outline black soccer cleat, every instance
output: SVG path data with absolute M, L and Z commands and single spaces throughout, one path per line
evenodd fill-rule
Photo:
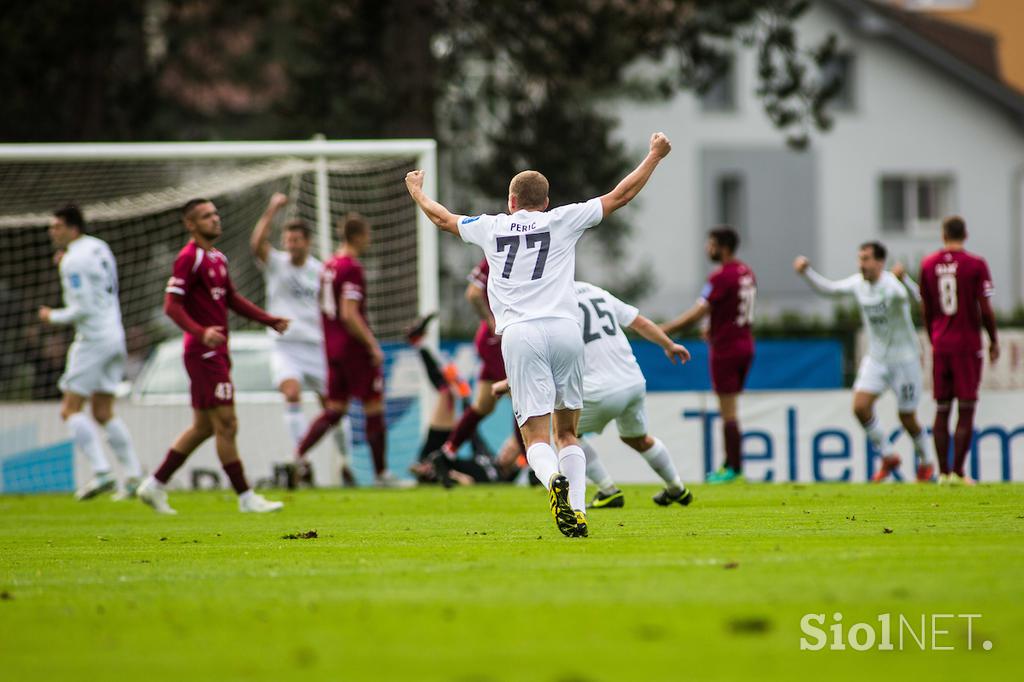
M 667 488 L 660 492 L 652 498 L 655 503 L 660 506 L 667 507 L 673 503 L 677 503 L 684 506 L 691 504 L 694 498 L 692 492 L 684 487 L 682 491 L 677 495 L 673 496 Z
M 588 509 L 611 508 L 620 508 L 624 507 L 624 494 L 620 489 L 615 489 L 613 493 L 607 494 L 600 491 L 597 492 L 591 502 L 587 507 Z
M 559 531 L 567 537 L 578 537 L 577 517 L 568 500 L 569 488 L 569 481 L 563 474 L 554 473 L 549 482 L 549 506 Z
M 437 480 L 441 483 L 444 488 L 451 488 L 456 484 L 450 474 L 452 469 L 451 465 L 451 461 L 442 449 L 437 449 L 429 455 L 427 459 L 433 466 Z
M 425 334 L 430 322 L 439 314 L 435 311 L 416 319 L 406 332 L 406 339 L 409 344 L 415 346 L 419 344 Z
M 589 535 L 587 520 L 585 513 L 581 511 L 575 511 L 576 521 L 576 537 L 588 537 Z

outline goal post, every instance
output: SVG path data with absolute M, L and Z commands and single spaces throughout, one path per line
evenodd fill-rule
M 314 253 L 326 259 L 338 243 L 334 225 L 348 210 L 364 213 L 374 227 L 374 242 L 364 259 L 368 279 L 370 320 L 389 357 L 389 385 L 400 393 L 405 429 L 390 436 L 389 453 L 395 473 L 401 473 L 429 416 L 433 392 L 421 375 L 413 354 L 402 351 L 403 332 L 413 318 L 439 309 L 437 229 L 407 196 L 404 175 L 415 167 L 426 170 L 426 190 L 436 195 L 437 171 L 436 142 L 428 139 L 330 140 L 318 137 L 309 141 L 272 141 L 0 144 L 0 400 L 8 405 L 52 398 L 68 339 L 67 331 L 43 329 L 34 318 L 39 305 L 60 306 L 60 286 L 45 228 L 55 207 L 72 200 L 83 210 L 90 232 L 110 243 L 119 267 L 122 309 L 131 347 L 134 334 L 142 337 L 129 352 L 141 358 L 164 340 L 180 334 L 163 319 L 160 307 L 173 256 L 186 239 L 177 210 L 189 198 L 202 195 L 215 201 L 222 213 L 225 232 L 217 246 L 228 255 L 236 286 L 247 296 L 263 304 L 263 279 L 248 252 L 248 236 L 274 191 L 289 195 L 285 217 L 301 217 L 315 229 Z M 37 446 L 65 436 L 55 414 L 52 420 L 34 425 Z M 7 409 L 0 419 L 0 438 L 23 427 Z M 356 472 L 364 482 L 370 465 L 362 457 Z M 436 348 L 438 336 L 435 324 L 425 341 Z M 283 431 L 282 420 L 276 417 L 264 427 Z M 275 461 L 287 451 L 275 436 Z M 410 405 L 409 383 L 416 382 L 417 399 Z M 265 402 L 280 409 L 280 396 L 267 396 Z M 235 319 L 236 328 L 254 329 L 252 324 Z M 412 411 L 416 413 L 414 434 L 408 427 Z

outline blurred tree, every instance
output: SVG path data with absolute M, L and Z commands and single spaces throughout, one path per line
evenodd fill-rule
M 634 162 L 613 138 L 616 121 L 601 108 L 612 97 L 667 98 L 682 88 L 705 92 L 724 76 L 738 42 L 758 51 L 758 89 L 766 114 L 793 147 L 806 146 L 811 129 L 829 129 L 828 103 L 842 84 L 822 77 L 823 68 L 835 55 L 834 36 L 808 48 L 798 45 L 795 24 L 810 0 L 338 0 L 282 2 L 274 0 L 108 0 L 98 3 L 48 0 L 30 3 L 6 3 L 0 11 L 0 82 L 7 96 L 0 104 L 6 140 L 306 138 L 318 132 L 334 138 L 436 136 L 451 153 L 454 185 L 475 190 L 456 196 L 463 211 L 482 197 L 503 202 L 506 180 L 518 169 L 537 166 L 555 177 L 553 203 L 604 193 Z M 606 254 L 615 255 L 623 248 L 626 228 L 597 231 Z M 615 291 L 638 293 L 650 281 L 643 275 L 615 273 Z
M 37 2 L 6 2 L 0 9 L 0 82 L 4 95 L 0 100 L 0 139 L 7 141 L 57 141 L 138 139 L 140 132 L 145 131 L 155 102 L 152 77 L 147 61 L 143 3 L 126 0 L 110 0 L 94 3 L 77 0 L 48 0 Z

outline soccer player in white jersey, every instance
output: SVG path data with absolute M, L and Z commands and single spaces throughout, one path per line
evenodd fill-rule
M 615 420 L 620 439 L 642 456 L 665 483 L 667 487 L 652 499 L 661 507 L 677 503 L 686 506 L 693 502 L 693 495 L 682 482 L 665 444 L 648 433 L 645 408 L 646 382 L 627 338 L 620 328 L 629 328 L 662 348 L 670 361 L 686 363 L 691 355 L 685 347 L 672 341 L 656 324 L 641 314 L 636 307 L 626 304 L 603 289 L 585 282 L 575 282 L 585 353 L 585 369 L 583 379 L 583 406 L 578 425 L 579 442 L 586 455 L 586 474 L 599 488 L 591 503 L 590 508 L 624 507 L 624 494 L 616 485 L 593 447 L 583 436 L 602 432 L 609 422 Z M 495 384 L 496 394 L 507 390 L 507 382 Z
M 117 499 L 133 497 L 142 477 L 142 469 L 133 447 L 131 436 L 123 420 L 113 414 L 114 394 L 123 377 L 123 369 L 127 354 L 118 296 L 117 266 L 111 250 L 105 242 L 87 234 L 82 212 L 74 204 L 55 210 L 49 228 L 49 235 L 54 246 L 63 253 L 59 261 L 64 307 L 55 309 L 44 306 L 39 309 L 39 319 L 47 324 L 75 326 L 75 336 L 68 352 L 65 370 L 59 381 L 59 387 L 62 392 L 61 417 L 67 423 L 74 445 L 89 461 L 95 477 L 75 493 L 78 500 L 86 500 L 116 488 L 116 480 L 101 445 L 97 423 L 103 427 L 108 444 L 119 461 L 125 478 Z M 93 421 L 82 411 L 87 400 L 91 403 Z
M 839 281 L 829 280 L 815 271 L 806 257 L 800 255 L 794 262 L 794 268 L 817 292 L 831 296 L 853 296 L 858 304 L 868 337 L 868 352 L 861 362 L 854 385 L 853 411 L 875 449 L 883 455 L 882 465 L 872 478 L 876 483 L 885 480 L 900 463 L 875 415 L 874 406 L 876 400 L 887 388 L 893 390 L 896 396 L 899 419 L 914 443 L 917 481 L 932 481 L 934 467 L 928 454 L 928 440 L 916 417 L 916 410 L 922 391 L 921 349 L 911 316 L 910 298 L 920 302 L 920 293 L 917 285 L 899 265 L 891 272 L 885 271 L 886 249 L 880 242 L 866 242 L 859 247 L 859 273 Z
M 314 390 L 323 402 L 325 394 L 326 365 L 318 295 L 322 262 L 311 255 L 311 231 L 305 222 L 298 218 L 287 221 L 283 227 L 282 250 L 272 248 L 270 241 L 271 228 L 277 213 L 288 203 L 288 197 L 281 193 L 274 193 L 253 231 L 250 240 L 250 248 L 264 276 L 266 287 L 266 310 L 272 315 L 292 320 L 288 329 L 282 336 L 268 329 L 273 341 L 271 356 L 271 370 L 274 383 L 285 399 L 285 423 L 294 446 L 298 446 L 308 427 L 308 422 L 302 410 L 301 395 L 303 389 Z M 345 484 L 355 484 L 349 463 L 350 423 L 346 415 L 335 433 L 335 438 L 342 457 L 342 477 Z
M 584 354 L 577 302 L 574 288 L 575 246 L 586 230 L 599 224 L 603 218 L 629 203 L 642 189 L 657 166 L 672 148 L 664 133 L 652 134 L 646 158 L 609 193 L 580 204 L 567 205 L 548 211 L 548 180 L 537 171 L 523 171 L 510 180 L 507 215 L 457 216 L 423 192 L 423 171 L 409 172 L 405 182 L 412 197 L 427 216 L 442 229 L 482 248 L 489 264 L 488 296 L 496 323 L 496 333 L 502 337 L 502 352 L 512 395 L 514 413 L 527 447 L 527 459 L 539 480 L 546 485 L 557 528 L 568 537 L 588 536 L 585 508 L 586 457 L 576 438 L 582 399 Z M 557 453 L 549 440 L 553 430 Z

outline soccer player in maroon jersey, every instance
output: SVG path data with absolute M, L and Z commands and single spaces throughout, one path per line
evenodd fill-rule
M 466 298 L 473 306 L 481 320 L 474 339 L 475 346 L 481 362 L 481 368 L 477 384 L 476 394 L 473 404 L 464 411 L 448 439 L 441 447 L 441 451 L 449 460 L 453 460 L 462 444 L 474 434 L 479 423 L 493 411 L 498 399 L 492 393 L 491 388 L 494 383 L 507 379 L 501 351 L 501 338 L 495 334 L 495 321 L 488 302 L 487 285 L 489 274 L 489 265 L 485 257 L 471 272 L 466 292 Z
M 246 480 L 236 443 L 237 423 L 233 400 L 234 389 L 230 374 L 231 363 L 228 348 L 228 309 L 283 333 L 288 328 L 289 320 L 269 315 L 236 291 L 229 276 L 226 256 L 212 245 L 222 233 L 221 220 L 214 203 L 207 199 L 191 199 L 182 208 L 183 221 L 192 238 L 179 253 L 174 263 L 172 276 L 167 284 L 164 311 L 184 332 L 184 363 L 190 379 L 194 421 L 174 442 L 161 465 L 138 489 L 138 498 L 160 513 L 171 514 L 177 513 L 168 505 L 165 485 L 195 449 L 211 436 L 215 437 L 217 455 L 239 499 L 239 510 L 243 512 L 267 512 L 279 510 L 284 504 L 269 501 L 253 491 Z
M 756 282 L 753 270 L 734 256 L 740 241 L 735 230 L 728 226 L 721 226 L 710 230 L 705 249 L 710 260 L 722 264 L 711 275 L 695 305 L 676 319 L 662 325 L 663 330 L 670 335 L 710 315 L 709 354 L 712 385 L 719 402 L 726 455 L 724 467 L 708 475 L 708 483 L 724 483 L 742 479 L 741 436 L 738 419 L 738 396 L 742 392 L 754 355 L 754 342 L 751 330 L 756 294 Z
M 364 269 L 358 258 L 369 248 L 371 241 L 371 225 L 361 216 L 351 212 L 341 223 L 342 246 L 323 267 L 320 291 L 321 317 L 325 335 L 325 349 L 328 366 L 327 397 L 323 411 L 312 423 L 297 447 L 295 467 L 301 472 L 306 466 L 305 456 L 328 430 L 334 427 L 347 412 L 349 402 L 353 397 L 361 402 L 365 416 L 365 436 L 371 451 L 377 486 L 393 487 L 401 484 L 387 469 L 383 366 L 384 355 L 376 338 L 368 323 Z
M 939 484 L 960 483 L 973 485 L 974 481 L 964 473 L 964 465 L 973 436 L 973 422 L 983 363 L 981 331 L 983 325 L 989 337 L 989 358 L 994 364 L 1000 353 L 994 313 L 989 300 L 994 291 L 986 261 L 964 249 L 967 232 L 964 220 L 958 216 L 950 216 L 943 221 L 943 248 L 924 258 L 921 265 L 921 287 L 923 313 L 933 350 L 933 391 L 937 406 L 933 430 L 934 443 L 940 467 Z M 953 397 L 958 402 L 958 421 L 953 439 L 954 459 L 951 469 L 948 455 L 950 442 L 949 421 Z

